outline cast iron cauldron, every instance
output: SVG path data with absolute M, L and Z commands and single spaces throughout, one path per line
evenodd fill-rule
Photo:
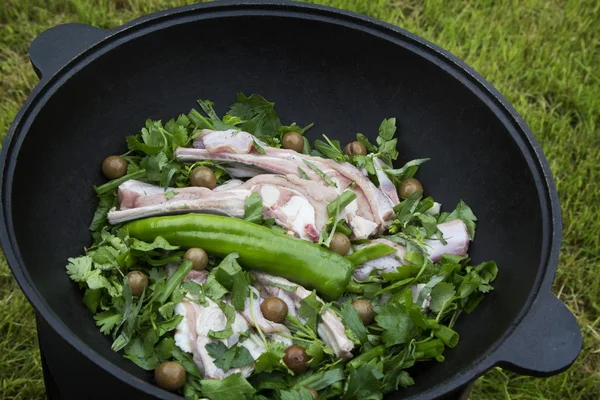
M 413 374 L 417 384 L 389 398 L 430 399 L 448 394 L 497 365 L 526 374 L 548 376 L 564 370 L 576 359 L 582 344 L 576 319 L 551 292 L 561 238 L 561 217 L 556 190 L 547 161 L 524 120 L 488 82 L 451 54 L 412 34 L 364 16 L 323 7 L 286 2 L 251 1 L 203 4 L 156 13 L 109 31 L 81 25 L 62 25 L 42 33 L 30 47 L 31 60 L 41 80 L 17 115 L 1 152 L 1 243 L 17 281 L 43 320 L 64 339 L 65 358 L 53 368 L 56 381 L 87 398 L 105 398 L 106 390 L 117 388 L 130 397 L 179 398 L 153 385 L 151 375 L 111 351 L 109 340 L 99 332 L 90 313 L 81 302 L 82 294 L 65 273 L 66 258 L 79 254 L 91 241 L 87 228 L 97 201 L 91 186 L 103 181 L 99 167 L 104 157 L 125 151 L 125 137 L 138 131 L 146 118 L 166 120 L 195 106 L 196 98 L 212 99 L 222 114 L 238 92 L 259 93 L 276 102 L 282 121 L 316 122 L 311 139 L 323 133 L 347 143 L 358 130 L 373 138 L 383 117 L 398 117 L 400 162 L 423 157 L 432 157 L 418 175 L 428 192 L 449 209 L 463 198 L 479 216 L 478 234 L 470 252 L 474 262 L 495 259 L 501 269 L 494 290 L 473 313 L 459 320 L 460 345 L 446 353 L 446 362 L 422 364 Z M 85 360 L 91 367 L 80 366 L 75 360 Z

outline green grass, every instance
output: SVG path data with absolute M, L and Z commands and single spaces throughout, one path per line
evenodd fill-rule
M 481 0 L 396 0 L 324 0 L 317 2 L 363 13 L 403 27 L 451 51 L 472 66 L 501 91 L 522 115 L 538 138 L 549 160 L 558 186 L 564 218 L 564 239 L 554 291 L 577 316 L 584 338 L 584 350 L 575 365 L 564 373 L 549 379 L 530 378 L 495 369 L 477 381 L 471 399 L 600 399 L 600 234 L 600 57 L 600 0 L 537 0 L 503 1 Z M 106 28 L 117 26 L 143 14 L 187 3 L 173 0 L 2 0 L 0 10 L 0 139 L 4 136 L 14 116 L 37 80 L 29 64 L 27 53 L 28 45 L 38 33 L 58 23 L 79 22 Z M 18 288 L 0 252 L 0 399 L 42 399 L 44 393 L 33 311 Z

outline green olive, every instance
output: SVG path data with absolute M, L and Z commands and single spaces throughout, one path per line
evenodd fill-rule
M 356 310 L 358 314 L 359 318 L 360 318 L 364 325 L 368 325 L 372 323 L 375 315 L 374 311 L 371 304 L 368 300 L 361 299 L 353 302 L 352 305 Z
M 133 296 L 141 296 L 143 292 L 148 286 L 148 280 L 147 276 L 143 273 L 139 271 L 130 271 L 127 275 L 129 285 Z
M 208 261 L 208 255 L 203 249 L 199 248 L 189 248 L 185 253 L 183 257 L 184 260 L 188 260 L 192 261 L 194 270 L 200 271 L 205 269 L 207 265 Z
M 302 152 L 304 145 L 304 139 L 302 135 L 296 132 L 288 132 L 283 135 L 282 140 L 282 147 L 286 149 L 290 149 L 300 153 Z
M 119 178 L 125 175 L 127 171 L 127 161 L 123 158 L 119 156 L 110 156 L 105 158 L 102 164 L 102 172 L 107 178 L 111 180 Z
M 268 297 L 261 303 L 260 308 L 263 315 L 266 319 L 274 322 L 279 323 L 283 322 L 288 312 L 288 307 L 286 303 L 281 299 L 277 297 Z
M 365 155 L 367 154 L 367 150 L 365 146 L 361 143 L 359 141 L 356 141 L 349 143 L 345 146 L 344 151 L 345 154 L 349 156 Z
M 400 183 L 398 193 L 400 197 L 405 199 L 409 197 L 414 193 L 418 191 L 423 191 L 423 187 L 421 183 L 417 179 L 413 178 L 408 178 Z
M 310 387 L 306 387 L 306 388 L 311 394 L 313 398 L 313 400 L 317 400 L 319 399 L 319 395 L 318 391 L 313 388 Z
M 198 166 L 193 169 L 190 174 L 190 181 L 192 186 L 203 187 L 210 189 L 214 189 L 216 186 L 216 177 L 214 173 L 210 168 L 203 166 Z
M 180 363 L 171 361 L 162 363 L 155 369 L 154 376 L 156 381 L 161 388 L 171 391 L 174 391 L 182 387 L 186 381 L 186 372 L 184 368 Z
M 296 373 L 302 373 L 308 369 L 308 365 L 309 357 L 304 347 L 297 345 L 293 345 L 286 348 L 285 353 L 283 360 L 287 367 L 291 370 Z
M 345 255 L 348 253 L 351 244 L 349 238 L 345 235 L 339 232 L 335 232 L 329 246 L 330 250 L 337 253 L 341 255 Z

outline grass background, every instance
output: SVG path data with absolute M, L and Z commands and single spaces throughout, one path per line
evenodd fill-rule
M 470 399 L 600 399 L 600 177 L 600 0 L 523 0 L 507 1 L 479 0 L 320 0 L 315 2 L 363 13 L 405 28 L 449 50 L 472 66 L 501 91 L 522 115 L 538 138 L 548 158 L 558 186 L 564 219 L 564 239 L 554 291 L 577 316 L 584 338 L 584 349 L 579 359 L 569 371 L 549 379 L 529 378 L 495 368 L 477 381 Z M 59 23 L 78 22 L 105 28 L 115 27 L 144 14 L 189 3 L 181 0 L 0 0 L 0 139 L 3 139 L 11 121 L 37 80 L 28 60 L 28 44 L 42 31 Z M 44 392 L 33 311 L 16 284 L 0 251 L 0 399 L 42 399 Z

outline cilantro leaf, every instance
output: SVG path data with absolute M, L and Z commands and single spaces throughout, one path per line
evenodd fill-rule
M 268 101 L 260 95 L 253 94 L 247 98 L 243 93 L 237 93 L 237 102 L 231 105 L 228 115 L 233 117 L 237 117 L 244 121 L 241 125 L 244 130 L 254 135 L 260 139 L 277 136 L 281 125 L 280 119 L 274 109 L 275 103 Z
M 306 319 L 306 325 L 315 332 L 317 331 L 317 323 L 319 314 L 321 309 L 323 305 L 318 299 L 315 291 L 313 290 L 311 294 L 300 301 L 300 306 L 299 311 L 300 315 Z
M 263 221 L 262 208 L 262 199 L 258 193 L 254 192 L 249 196 L 245 199 L 244 219 L 247 221 L 261 225 Z
M 101 246 L 95 251 L 91 254 L 93 262 L 95 267 L 103 270 L 110 269 L 117 265 L 117 257 L 121 253 L 116 249 L 110 246 Z
M 96 321 L 96 325 L 100 327 L 100 330 L 103 334 L 108 335 L 116 325 L 120 322 L 121 314 L 116 312 L 111 309 L 111 310 L 104 311 L 94 315 L 94 320 Z
M 225 398 L 232 400 L 245 400 L 245 395 L 247 395 L 255 393 L 255 389 L 250 385 L 246 379 L 242 377 L 240 373 L 235 373 L 222 380 L 202 380 L 202 395 L 212 400 L 220 400 Z
M 389 347 L 395 345 L 408 343 L 416 334 L 416 328 L 412 320 L 404 307 L 396 302 L 389 301 L 384 305 L 375 307 L 376 316 L 375 319 L 379 326 L 383 328 L 382 338 L 386 346 Z
M 356 337 L 361 343 L 365 343 L 368 339 L 367 338 L 367 331 L 364 325 L 360 319 L 358 314 L 356 310 L 352 305 L 350 301 L 346 301 L 341 308 L 341 312 L 343 320 L 345 326 L 353 332 Z
M 431 292 L 431 299 L 429 307 L 433 312 L 437 312 L 441 311 L 444 307 L 444 305 L 453 299 L 456 292 L 453 283 L 441 282 L 434 287 Z
M 215 360 L 213 364 L 224 371 L 228 371 L 232 368 L 239 368 L 253 363 L 254 359 L 246 347 L 235 345 L 229 348 L 222 342 L 218 341 L 213 343 L 208 343 L 205 347 L 209 355 Z
M 235 319 L 236 312 L 233 307 L 224 302 L 217 302 L 217 304 L 226 317 L 226 327 L 220 331 L 216 331 L 210 330 L 207 335 L 209 337 L 212 339 L 226 339 L 230 337 L 233 333 L 232 325 Z
M 271 372 L 280 369 L 284 369 L 281 364 L 282 363 L 282 359 L 285 353 L 285 344 L 281 342 L 274 342 L 269 344 L 268 351 L 263 353 L 256 359 L 255 366 L 255 373 L 266 372 Z
M 85 282 L 91 272 L 92 268 L 92 258 L 88 256 L 81 256 L 76 258 L 69 258 L 68 261 L 69 263 L 66 267 L 67 273 L 72 280 L 76 282 Z
M 474 214 L 469 206 L 461 200 L 460 200 L 456 208 L 453 212 L 448 215 L 445 221 L 449 221 L 459 219 L 463 221 L 467 227 L 472 241 L 475 237 L 475 221 L 477 221 L 477 218 Z
M 382 397 L 380 380 L 384 377 L 379 371 L 368 364 L 364 364 L 356 370 L 352 370 L 348 378 L 346 391 L 343 397 L 344 400 L 362 400 L 381 399 Z

